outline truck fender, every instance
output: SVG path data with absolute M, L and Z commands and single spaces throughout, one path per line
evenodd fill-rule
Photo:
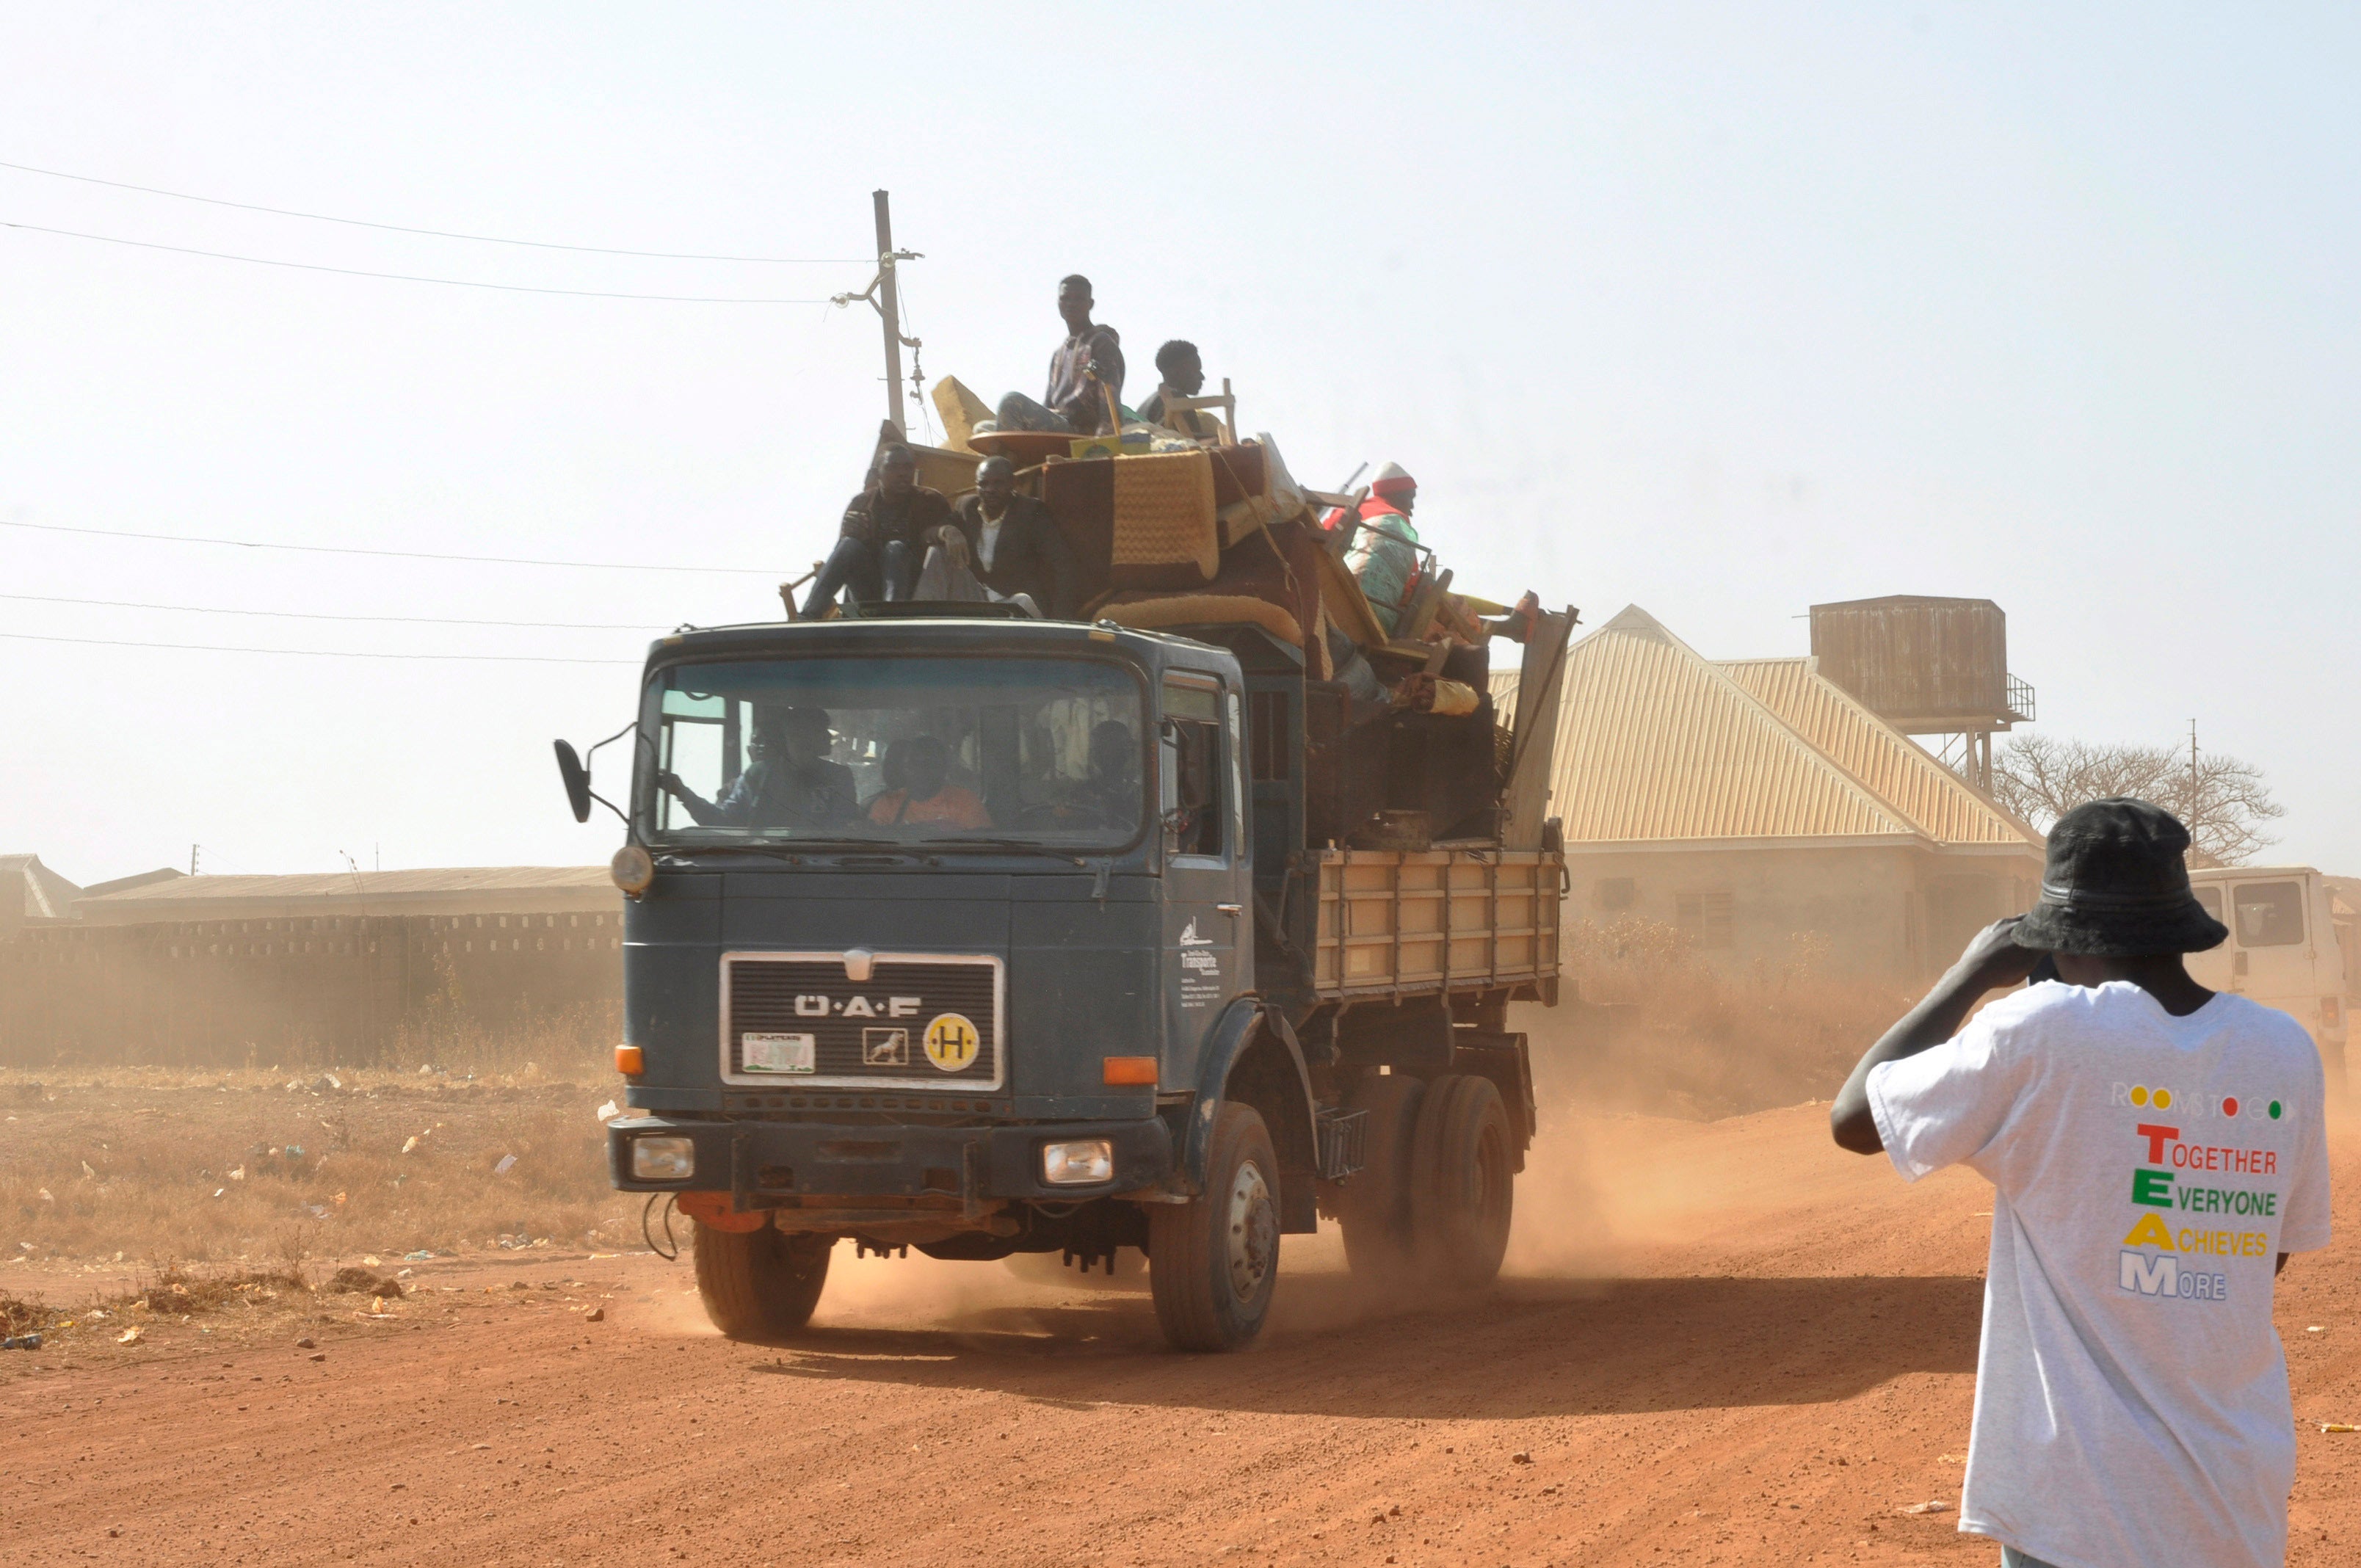
M 1201 1061 L 1201 1078 L 1180 1137 L 1176 1174 L 1191 1195 L 1202 1194 L 1211 1139 L 1221 1102 L 1232 1097 L 1254 1104 L 1264 1115 L 1280 1164 L 1282 1230 L 1291 1233 L 1311 1232 L 1316 1225 L 1313 1180 L 1317 1166 L 1314 1102 L 1301 1047 L 1283 1017 L 1253 998 L 1235 999 L 1214 1029 Z

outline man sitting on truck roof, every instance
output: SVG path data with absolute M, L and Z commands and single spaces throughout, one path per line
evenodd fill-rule
M 1038 611 L 1050 620 L 1071 620 L 1074 614 L 1078 568 L 1065 537 L 1041 501 L 1015 492 L 1015 465 L 1005 455 L 993 455 L 983 462 L 976 472 L 976 491 L 959 504 L 954 522 L 966 539 L 971 569 L 978 581 L 998 599 L 1007 600 L 1026 594 Z
M 1164 423 L 1181 433 L 1199 439 L 1213 439 L 1217 433 L 1212 422 L 1197 410 L 1178 410 L 1167 415 L 1164 394 L 1167 389 L 1187 399 L 1198 396 L 1206 380 L 1198 346 L 1185 340 L 1170 340 L 1159 347 L 1154 359 L 1161 380 L 1159 388 L 1137 411 L 1141 421 L 1151 423 Z
M 851 770 L 828 759 L 832 735 L 827 711 L 818 707 L 787 707 L 757 704 L 747 745 L 751 762 L 716 802 L 707 802 L 669 770 L 657 774 L 657 788 L 679 801 L 697 826 L 807 828 L 843 826 L 858 818 L 857 792 Z
M 849 502 L 840 524 L 840 540 L 812 585 L 800 615 L 806 620 L 820 620 L 840 591 L 849 588 L 855 600 L 896 600 L 907 598 L 916 577 L 919 554 L 935 529 L 952 520 L 949 503 L 939 491 L 917 484 L 917 458 L 906 444 L 889 444 L 879 453 L 870 484 Z
M 1126 368 L 1115 329 L 1090 320 L 1094 304 L 1090 280 L 1078 274 L 1061 280 L 1056 305 L 1069 334 L 1053 355 L 1045 398 L 1039 402 L 1015 391 L 1005 396 L 996 411 L 998 430 L 1027 430 L 1087 434 L 1109 433 L 1107 401 L 1121 398 Z
M 967 788 L 950 783 L 950 753 L 944 742 L 933 735 L 919 735 L 895 741 L 884 761 L 887 788 L 871 800 L 866 812 L 871 822 L 884 826 L 939 825 L 970 829 L 992 828 L 993 822 L 982 801 Z

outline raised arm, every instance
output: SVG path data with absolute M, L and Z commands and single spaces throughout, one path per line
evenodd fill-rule
M 1863 1055 L 1831 1104 L 1831 1134 L 1839 1146 L 1864 1156 L 1883 1152 L 1883 1146 L 1869 1102 L 1866 1085 L 1871 1070 L 1882 1063 L 1908 1058 L 1953 1037 L 1978 1001 L 1989 991 L 2022 982 L 2040 961 L 2042 953 L 2016 945 L 2011 935 L 2020 916 L 2004 917 L 1977 934 L 1960 958 L 1928 992 Z

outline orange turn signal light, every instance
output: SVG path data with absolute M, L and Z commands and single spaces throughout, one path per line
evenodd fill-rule
M 619 1045 L 615 1049 L 615 1067 L 619 1074 L 628 1077 L 638 1077 L 644 1071 L 643 1047 L 631 1045 Z
M 1158 1058 L 1150 1056 L 1111 1056 L 1104 1058 L 1104 1082 L 1108 1085 L 1134 1085 L 1155 1086 L 1159 1080 Z

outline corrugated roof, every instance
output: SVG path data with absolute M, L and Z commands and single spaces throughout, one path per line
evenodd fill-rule
M 11 919 L 56 919 L 67 917 L 70 905 L 79 891 L 76 885 L 42 864 L 36 854 L 0 855 L 0 908 Z
M 593 867 L 489 867 L 412 870 L 392 872 L 181 876 L 82 900 L 82 907 L 166 906 L 180 903 L 245 899 L 396 899 L 462 893 L 478 894 L 513 892 L 542 892 L 587 888 L 613 891 L 606 868 Z
M 1951 770 L 1817 672 L 1815 661 L 1806 657 L 1720 662 L 1719 667 L 1785 723 L 1930 839 L 1944 844 L 2039 844 L 2040 837 L 1983 797 Z
M 1916 827 L 1795 732 L 1740 685 L 1635 606 L 1629 608 L 1567 650 L 1550 811 L 1562 818 L 1567 843 L 1739 839 L 1917 838 Z

